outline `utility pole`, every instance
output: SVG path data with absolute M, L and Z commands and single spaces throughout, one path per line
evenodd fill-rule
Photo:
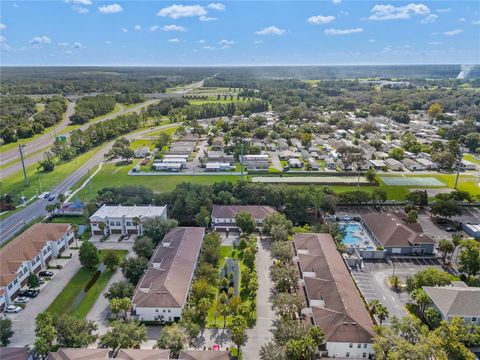
M 463 158 L 463 147 L 464 146 L 460 145 L 460 150 L 459 157 L 457 160 L 457 172 L 456 176 L 454 189 L 457 190 L 457 187 L 459 179 L 460 172 L 461 162 Z
M 24 181 L 25 187 L 29 187 L 27 186 L 29 185 L 27 176 L 26 171 L 23 154 L 23 150 L 22 150 L 25 145 L 19 145 L 19 149 L 21 160 L 24 177 Z
M 241 180 L 243 183 L 243 162 L 244 148 L 244 144 L 242 139 L 241 148 L 241 160 L 240 164 L 241 168 Z

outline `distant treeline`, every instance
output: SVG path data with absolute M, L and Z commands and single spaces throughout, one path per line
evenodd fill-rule
M 80 98 L 77 102 L 75 109 L 75 113 L 70 117 L 71 122 L 75 124 L 83 124 L 96 117 L 109 113 L 115 109 L 116 102 L 113 96 L 98 95 L 96 96 L 86 97 Z
M 126 93 L 116 94 L 115 97 L 116 102 L 128 105 L 140 103 L 145 101 L 148 99 L 143 94 L 136 92 L 128 92 Z
M 24 96 L 6 96 L 0 98 L 0 136 L 5 144 L 17 141 L 19 139 L 29 138 L 35 135 L 43 132 L 45 128 L 52 126 L 59 122 L 62 118 L 67 106 L 64 98 L 60 96 L 53 97 L 46 100 L 44 110 L 36 113 L 36 103 L 32 98 Z

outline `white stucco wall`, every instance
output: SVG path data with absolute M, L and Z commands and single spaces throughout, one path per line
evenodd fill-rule
M 326 347 L 329 357 L 339 357 L 360 358 L 364 358 L 368 359 L 370 353 L 373 353 L 372 344 L 363 344 L 353 343 L 351 348 L 349 343 L 331 342 L 327 342 Z M 360 345 L 360 348 L 357 347 Z M 349 353 L 349 356 L 346 354 Z M 365 357 L 363 356 L 365 353 Z

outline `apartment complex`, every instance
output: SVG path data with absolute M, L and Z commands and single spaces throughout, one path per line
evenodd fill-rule
M 166 234 L 162 241 L 158 246 L 150 261 L 149 266 L 136 288 L 133 297 L 133 314 L 141 321 L 171 322 L 180 320 L 182 312 L 187 300 L 206 228 L 200 227 L 177 227 Z
M 94 213 L 90 218 L 90 220 L 92 235 L 108 235 L 115 234 L 128 235 L 132 234 L 139 235 L 143 234 L 143 226 L 142 222 L 147 219 L 158 217 L 167 220 L 167 206 L 124 206 L 120 205 L 116 206 L 104 205 Z
M 241 212 L 246 212 L 251 214 L 257 223 L 257 228 L 261 228 L 264 218 L 276 212 L 276 210 L 269 206 L 255 205 L 214 205 L 213 207 L 211 216 L 212 226 L 214 230 L 227 231 L 237 231 L 239 230 L 235 222 L 235 216 Z
M 335 243 L 330 234 L 306 234 L 294 234 L 294 245 L 296 258 L 307 303 L 307 308 L 302 310 L 303 314 L 309 317 L 314 325 L 318 326 L 324 331 L 326 343 L 319 348 L 322 356 L 341 358 L 370 358 L 374 352 L 372 348 L 374 334 L 373 323 L 342 257 L 338 251 Z
M 38 223 L 33 225 L 0 249 L 0 309 L 11 303 L 22 286 L 26 284 L 30 273 L 36 274 L 42 269 L 46 268 L 50 260 L 57 257 L 61 252 L 67 248 L 74 238 L 74 233 L 69 224 L 50 224 Z

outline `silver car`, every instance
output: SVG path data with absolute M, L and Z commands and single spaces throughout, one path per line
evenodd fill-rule
M 30 298 L 23 296 L 16 298 L 14 302 L 14 303 L 23 304 L 27 304 L 30 300 Z
M 9 305 L 5 307 L 4 312 L 7 313 L 17 313 L 21 311 L 22 309 L 23 308 L 13 305 Z

